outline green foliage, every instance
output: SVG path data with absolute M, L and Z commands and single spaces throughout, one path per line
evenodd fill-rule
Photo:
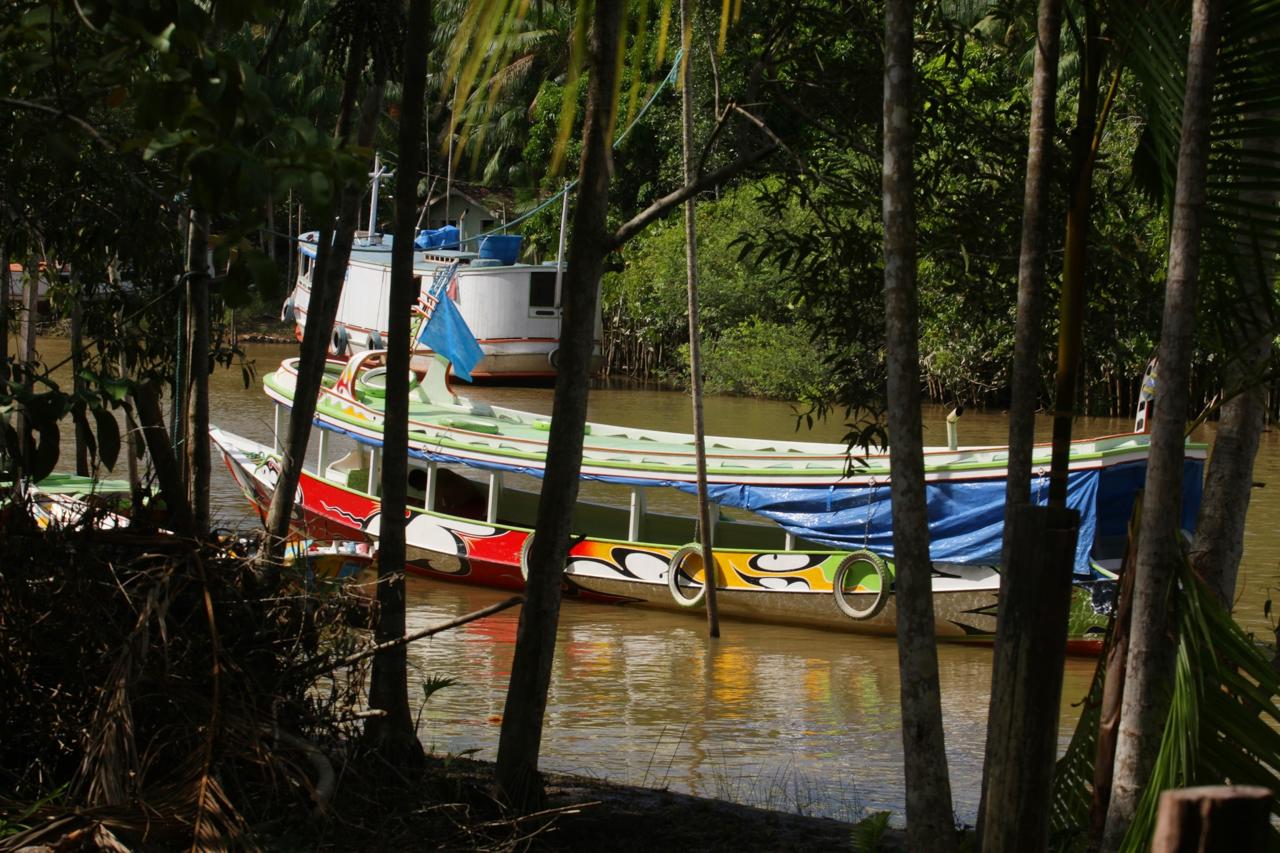
M 697 209 L 699 290 L 699 309 L 709 390 L 796 398 L 799 392 L 818 387 L 812 367 L 820 363 L 822 348 L 815 349 L 809 327 L 795 317 L 792 282 L 772 263 L 743 263 L 738 243 L 742 236 L 776 224 L 756 202 L 757 187 L 745 186 L 726 192 L 719 200 L 699 202 Z M 688 312 L 684 227 L 680 217 L 658 224 L 625 248 L 622 271 L 605 275 L 603 295 L 611 368 L 641 376 L 679 379 L 687 375 Z M 759 371 L 752 378 L 733 376 L 733 371 L 743 367 L 751 361 Z M 802 360 L 776 348 L 792 349 L 802 343 L 807 357 Z M 734 347 L 744 345 L 750 350 L 734 353 Z
M 146 4 L 111 0 L 89 3 L 12 3 L 0 10 L 0 77 L 8 82 L 0 96 L 15 120 L 0 125 L 0 229 L 6 257 L 34 270 L 47 260 L 52 302 L 64 312 L 76 304 L 83 310 L 88 388 L 68 395 L 48 379 L 49 372 L 26 367 L 0 390 L 0 405 L 7 419 L 5 448 L 17 445 L 15 414 L 25 414 L 27 454 L 9 455 L 26 473 L 41 474 L 55 462 L 57 420 L 69 416 L 84 428 L 97 421 L 97 434 L 85 429 L 98 460 L 110 468 L 121 441 L 107 412 L 121 403 L 105 386 L 123 373 L 133 381 L 168 383 L 173 375 L 180 287 L 174 283 L 185 268 L 186 216 L 196 208 L 213 222 L 211 245 L 218 297 L 231 308 L 280 291 L 281 274 L 260 243 L 270 200 L 291 196 L 322 213 L 331 205 L 342 181 L 363 178 L 363 155 L 338 146 L 285 97 L 295 93 L 259 73 L 281 54 L 297 56 L 297 46 L 318 23 L 314 4 L 277 20 L 274 6 L 265 2 Z M 235 354 L 219 346 L 209 358 L 226 365 Z M 60 264 L 71 270 L 70 280 L 55 280 Z
M 1149 846 L 1160 793 L 1170 788 L 1226 783 L 1258 785 L 1275 790 L 1280 786 L 1280 771 L 1273 760 L 1280 750 L 1280 678 L 1261 648 L 1241 629 L 1183 559 L 1179 565 L 1178 592 L 1173 601 L 1178 646 L 1171 705 L 1156 762 L 1121 849 L 1142 850 Z M 1079 839 L 1088 825 L 1106 657 L 1101 658 L 1073 738 L 1056 768 L 1052 804 L 1052 829 L 1061 846 L 1074 849 L 1073 839 Z M 1273 819 L 1272 846 L 1280 843 Z M 1273 802 L 1273 816 L 1280 816 L 1280 803 Z
M 709 393 L 722 393 L 792 400 L 826 399 L 833 390 L 818 341 L 807 327 L 800 323 L 782 323 L 756 317 L 727 330 L 720 337 L 708 342 L 703 351 L 705 390 Z
M 433 674 L 426 677 L 421 683 L 424 701 L 429 700 L 433 695 L 441 690 L 458 684 L 459 680 L 456 677 Z
M 891 813 L 886 811 L 880 811 L 867 816 L 853 825 L 851 832 L 851 847 L 854 853 L 873 853 L 879 849 L 884 836 L 888 829 Z

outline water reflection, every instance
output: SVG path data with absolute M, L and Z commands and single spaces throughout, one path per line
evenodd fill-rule
M 901 810 L 903 801 L 896 647 L 892 640 L 839 635 L 779 626 L 725 622 L 720 641 L 708 641 L 702 621 L 689 616 L 564 602 L 543 743 L 544 768 L 850 819 L 869 809 Z M 424 742 L 443 753 L 477 749 L 481 758 L 495 758 L 518 613 L 509 611 L 411 647 L 410 662 L 418 678 L 448 674 L 462 683 L 435 694 L 424 706 L 419 727 Z M 989 686 L 990 649 L 950 646 L 940 649 L 940 675 L 957 814 L 970 821 L 976 812 Z M 435 624 L 502 599 L 502 593 L 413 578 L 409 592 L 411 628 Z M 1064 695 L 1074 701 L 1084 694 L 1092 670 L 1090 662 L 1070 662 Z M 1063 743 L 1076 717 L 1068 702 L 1064 708 Z

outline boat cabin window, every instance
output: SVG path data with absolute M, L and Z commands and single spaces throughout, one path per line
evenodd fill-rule
M 532 316 L 554 316 L 557 307 L 556 292 L 556 271 L 532 271 L 530 275 L 529 296 L 529 306 Z
M 428 482 L 428 474 L 425 469 L 417 468 L 411 468 L 408 473 L 407 480 L 407 502 L 412 506 L 424 509 Z

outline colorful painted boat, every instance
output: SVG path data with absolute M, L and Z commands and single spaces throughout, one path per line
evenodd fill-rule
M 454 268 L 446 292 L 476 337 L 484 356 L 471 372 L 472 378 L 484 380 L 547 380 L 555 377 L 559 343 L 561 310 L 559 266 L 555 264 L 518 264 L 507 252 L 489 252 L 484 244 L 476 252 L 436 248 L 414 251 L 414 274 L 421 280 L 420 293 L 424 298 L 436 274 Z M 340 357 L 383 347 L 387 334 L 392 235 L 361 236 L 354 244 L 332 334 L 330 351 Z M 282 309 L 282 319 L 294 323 L 299 340 L 307 322 L 318 234 L 311 232 L 298 237 L 298 273 L 293 290 Z M 600 359 L 602 326 L 597 313 L 594 348 L 595 359 Z M 419 343 L 418 352 L 431 352 Z M 513 239 L 502 234 L 490 239 Z
M 871 454 L 851 465 L 843 445 L 708 436 L 708 488 L 718 506 L 747 511 L 748 519 L 717 513 L 714 530 L 718 602 L 724 615 L 866 633 L 894 632 L 888 455 Z M 453 580 L 514 589 L 521 587 L 538 500 L 535 488 L 521 489 L 506 481 L 543 471 L 549 424 L 547 417 L 468 401 L 453 395 L 438 364 L 411 384 L 409 492 L 413 501 L 406 532 L 411 570 Z M 680 609 L 698 603 L 703 572 L 693 519 L 647 510 L 647 495 L 653 488 L 695 491 L 693 447 L 688 435 L 591 423 L 586 430 L 582 477 L 626 487 L 630 498 L 624 506 L 582 502 L 575 511 L 576 538 L 565 569 L 566 593 L 590 599 Z M 1000 446 L 931 450 L 926 455 L 937 633 L 942 639 L 990 639 L 995 629 L 1006 453 Z M 315 414 L 320 433 L 319 467 L 303 474 L 298 497 L 298 529 L 310 537 L 376 540 L 380 524 L 378 477 L 385 375 L 374 352 L 331 366 Z M 1068 503 L 1082 512 L 1072 636 L 1077 652 L 1094 647 L 1108 610 L 1130 507 L 1145 474 L 1148 436 L 1120 435 L 1073 443 Z M 274 490 L 279 457 L 275 449 L 215 429 L 213 435 L 242 491 L 261 508 Z M 297 362 L 289 360 L 263 381 L 279 412 L 290 404 Z M 338 459 L 329 459 L 334 434 L 356 439 L 356 450 Z M 1204 447 L 1188 445 L 1187 464 L 1194 474 L 1203 466 Z M 1037 479 L 1042 486 L 1048 464 L 1048 447 L 1036 452 Z M 1199 493 L 1192 487 L 1186 497 L 1185 516 L 1193 519 Z

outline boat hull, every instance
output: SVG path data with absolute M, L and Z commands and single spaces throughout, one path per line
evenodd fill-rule
M 726 618 L 784 624 L 849 633 L 892 636 L 896 629 L 896 610 L 891 592 L 881 609 L 867 619 L 852 619 L 839 608 L 832 581 L 847 552 L 770 552 L 717 549 L 717 606 Z M 406 527 L 407 571 L 442 580 L 518 591 L 524 588 L 521 561 L 533 532 L 526 529 L 413 509 L 408 513 Z M 585 600 L 677 611 L 700 610 L 676 600 L 668 583 L 668 573 L 679 547 L 583 537 L 572 544 L 563 577 L 565 595 Z M 934 564 L 933 580 L 936 635 L 943 641 L 989 642 L 995 637 L 1000 573 L 995 567 Z M 294 526 L 297 534 L 310 538 L 376 542 L 382 517 L 378 497 L 344 487 L 305 470 L 300 480 Z M 213 437 L 241 490 L 261 513 L 268 506 L 278 472 L 278 462 L 267 448 L 215 429 Z M 1106 619 L 1105 607 L 1092 611 L 1089 592 L 1078 589 L 1070 651 L 1082 654 L 1097 653 Z M 870 610 L 882 593 L 871 584 L 842 593 L 854 610 Z

